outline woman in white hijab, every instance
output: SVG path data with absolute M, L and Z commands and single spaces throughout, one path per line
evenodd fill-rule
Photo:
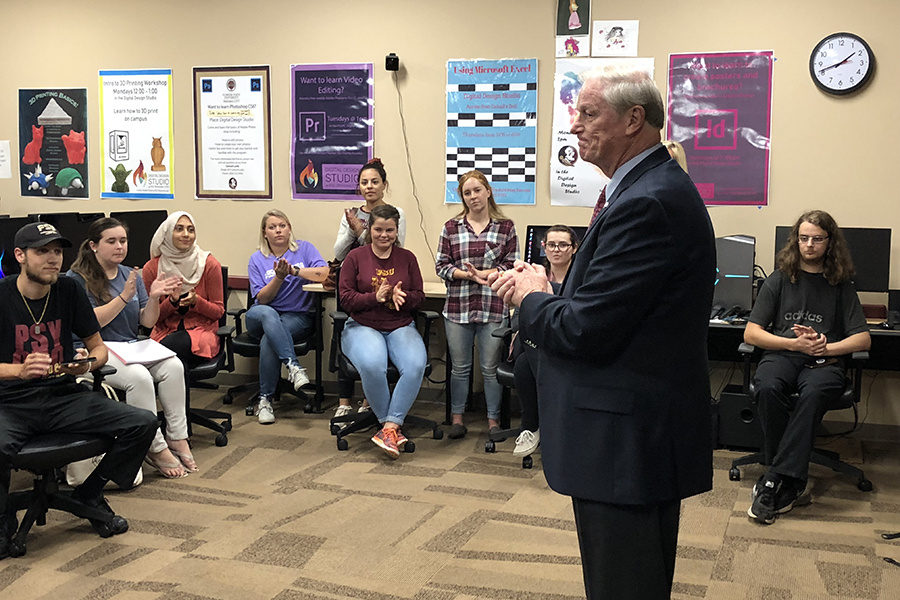
M 142 274 L 145 285 L 149 287 L 159 277 L 181 276 L 183 282 L 181 288 L 170 295 L 160 297 L 160 314 L 151 334 L 152 338 L 173 350 L 185 364 L 185 371 L 218 353 L 220 342 L 216 333 L 219 326 L 218 322 L 225 310 L 221 264 L 215 257 L 197 246 L 194 218 L 188 212 L 178 211 L 171 214 L 158 228 L 152 239 L 150 247 L 151 260 L 144 266 Z M 180 456 L 188 470 L 194 470 L 187 463 L 194 460 Z

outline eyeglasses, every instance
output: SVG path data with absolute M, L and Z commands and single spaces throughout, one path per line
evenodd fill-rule
M 827 240 L 829 236 L 815 236 L 799 235 L 798 238 L 800 244 L 806 244 L 811 242 L 815 245 L 821 245 Z
M 565 251 L 572 247 L 572 244 L 565 242 L 558 243 L 556 242 L 548 242 L 543 244 L 546 249 L 553 251 Z

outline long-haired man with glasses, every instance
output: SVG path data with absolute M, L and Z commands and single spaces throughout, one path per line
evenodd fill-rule
M 814 430 L 830 401 L 840 396 L 844 387 L 843 356 L 869 349 L 871 341 L 862 308 L 851 280 L 853 265 L 846 242 L 834 219 L 825 211 L 815 210 L 802 214 L 793 226 L 787 243 L 776 256 L 776 271 L 762 284 L 745 330 L 744 341 L 766 350 L 754 375 L 758 410 L 764 434 L 764 453 L 768 470 L 754 486 L 748 516 L 762 524 L 772 524 L 777 516 L 808 500 L 806 492 L 809 460 L 814 443 Z M 793 392 L 799 393 L 795 404 L 790 398 Z

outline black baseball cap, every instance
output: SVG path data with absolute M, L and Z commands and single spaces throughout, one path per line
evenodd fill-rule
M 61 246 L 69 248 L 73 246 L 72 242 L 61 235 L 55 226 L 44 222 L 34 222 L 26 225 L 19 229 L 15 236 L 14 243 L 16 248 L 26 249 L 27 248 L 37 248 L 42 247 L 53 241 L 60 240 Z

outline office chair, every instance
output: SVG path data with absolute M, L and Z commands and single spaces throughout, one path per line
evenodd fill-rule
M 26 553 L 26 538 L 33 525 L 42 526 L 46 524 L 46 516 L 49 509 L 61 510 L 82 518 L 106 521 L 112 519 L 110 514 L 71 498 L 71 490 L 61 490 L 59 486 L 60 477 L 58 470 L 70 463 L 89 458 L 105 453 L 112 445 L 112 438 L 97 435 L 62 433 L 50 433 L 36 436 L 30 439 L 10 462 L 12 468 L 16 470 L 27 470 L 34 474 L 33 489 L 9 493 L 9 504 L 11 515 L 21 510 L 26 512 L 15 534 L 11 538 L 9 548 L 10 556 L 19 557 Z M 102 377 L 115 372 L 114 368 L 105 366 L 93 373 L 93 391 L 101 391 Z M 112 535 L 111 531 L 104 535 L 105 530 L 98 531 L 103 538 Z
M 341 350 L 341 336 L 349 314 L 339 310 L 330 313 L 334 326 L 329 365 L 330 372 L 339 372 L 341 376 L 349 380 L 356 381 L 361 379 L 357 370 Z M 349 446 L 344 437 L 354 432 L 366 430 L 379 424 L 378 419 L 372 409 L 362 413 L 353 413 L 338 417 L 332 417 L 330 421 L 330 433 L 336 436 L 337 449 L 341 451 L 347 450 Z M 428 341 L 432 323 L 441 316 L 433 311 L 415 311 L 416 320 L 424 322 L 423 338 L 426 342 L 427 361 L 424 376 L 430 375 L 432 367 Z M 433 439 L 438 440 L 443 439 L 443 432 L 435 421 L 407 414 L 404 421 L 404 426 L 420 427 L 431 430 Z M 394 383 L 399 379 L 400 375 L 396 367 L 389 361 L 387 376 L 389 382 Z M 403 451 L 410 453 L 415 451 L 415 443 L 410 439 L 403 447 Z
M 861 397 L 861 388 L 863 364 L 868 358 L 868 352 L 855 352 L 851 356 L 843 392 L 833 403 L 826 407 L 826 411 L 847 409 L 852 408 L 854 412 L 854 429 L 858 421 L 858 403 Z M 863 470 L 840 460 L 840 455 L 836 452 L 814 447 L 809 462 L 826 467 L 855 479 L 857 487 L 860 491 L 871 491 L 873 487 L 872 482 L 866 478 Z M 748 343 L 741 343 L 738 350 L 744 357 L 743 380 L 743 392 L 755 402 L 756 389 L 750 374 L 752 357 L 756 348 Z M 738 482 L 741 477 L 739 466 L 765 463 L 765 454 L 762 451 L 734 459 L 729 472 L 729 480 Z
M 324 393 L 322 386 L 322 357 L 323 347 L 321 318 L 314 319 L 314 328 L 309 337 L 294 343 L 294 351 L 297 357 L 305 356 L 311 351 L 315 352 L 315 393 L 312 398 L 301 389 L 295 391 L 292 385 L 283 378 L 279 380 L 274 399 L 279 400 L 282 392 L 290 393 L 307 402 L 303 412 L 318 414 L 323 412 L 321 406 Z M 247 358 L 259 358 L 259 343 L 244 328 L 241 317 L 253 305 L 254 297 L 248 285 L 246 308 L 225 311 L 234 319 L 235 334 L 231 340 L 231 352 Z M 223 404 L 232 404 L 235 394 L 250 390 L 256 390 L 245 410 L 248 417 L 253 415 L 259 391 L 259 381 L 253 381 L 228 388 L 223 398 Z M 233 363 L 233 356 L 228 359 Z
M 232 417 L 230 413 L 206 409 L 191 408 L 191 387 L 206 389 L 218 389 L 219 385 L 209 383 L 205 381 L 213 378 L 221 371 L 233 372 L 235 368 L 234 363 L 234 355 L 232 347 L 232 336 L 236 327 L 227 324 L 228 314 L 226 310 L 219 320 L 219 328 L 217 332 L 220 342 L 220 347 L 217 355 L 202 362 L 188 370 L 188 378 L 189 384 L 186 388 L 186 396 L 188 423 L 188 437 L 192 436 L 192 423 L 218 432 L 215 442 L 216 446 L 223 447 L 228 443 L 227 433 L 232 430 Z M 228 291 L 228 267 L 222 266 L 223 297 L 227 307 Z

